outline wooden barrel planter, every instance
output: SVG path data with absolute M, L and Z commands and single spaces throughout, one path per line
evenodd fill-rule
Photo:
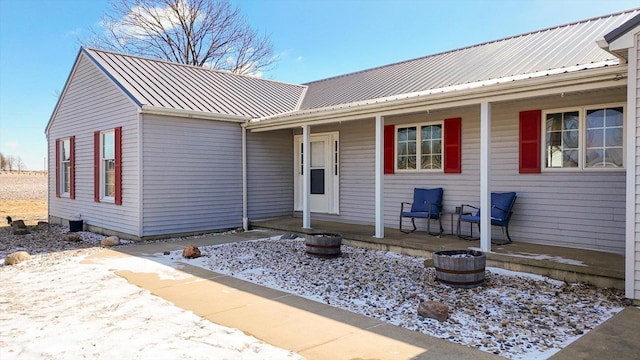
M 335 233 L 312 233 L 305 236 L 306 253 L 315 256 L 326 257 L 328 258 L 341 256 L 341 251 L 342 235 Z
M 484 283 L 485 277 L 486 254 L 480 251 L 468 250 L 452 250 L 450 251 L 442 251 L 433 253 L 433 259 L 436 272 L 436 280 L 454 287 L 466 288 L 470 288 L 478 286 Z

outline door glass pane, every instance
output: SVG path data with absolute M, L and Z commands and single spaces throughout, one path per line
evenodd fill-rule
M 310 173 L 311 175 L 311 194 L 325 194 L 325 169 L 312 169 Z
M 325 142 L 321 141 L 316 142 L 311 142 L 311 152 L 310 167 L 324 167 L 325 163 Z

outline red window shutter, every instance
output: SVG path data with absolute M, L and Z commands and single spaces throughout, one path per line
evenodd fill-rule
M 70 137 L 70 175 L 70 197 L 71 199 L 75 199 L 75 136 Z
M 115 179 L 115 205 L 122 205 L 122 127 L 116 127 L 115 130 Z
M 55 191 L 56 197 L 60 197 L 60 175 L 61 177 L 60 170 L 60 139 L 56 139 L 55 146 Z
M 461 118 L 444 119 L 444 173 L 461 173 Z
M 541 173 L 541 110 L 533 110 L 531 111 L 524 111 L 519 113 L 519 173 Z
M 395 125 L 385 125 L 384 128 L 384 140 L 383 138 L 384 146 L 384 174 L 394 174 L 395 166 L 395 143 Z
M 94 134 L 94 202 L 100 202 L 100 131 L 95 131 Z

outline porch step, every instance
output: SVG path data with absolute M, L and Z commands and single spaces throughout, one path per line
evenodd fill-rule
M 624 290 L 624 255 L 598 251 L 520 242 L 515 237 L 513 243 L 504 245 L 492 245 L 492 251 L 487 254 L 487 266 L 534 274 L 570 283 L 579 282 L 590 284 L 600 288 L 612 288 Z M 303 234 L 320 232 L 339 233 L 343 234 L 343 244 L 353 246 L 378 250 L 390 251 L 401 254 L 429 258 L 437 251 L 479 248 L 479 241 L 468 241 L 460 239 L 456 236 L 446 235 L 435 237 L 423 232 L 404 234 L 395 229 L 385 228 L 385 238 L 379 239 L 372 236 L 375 232 L 373 226 L 313 220 L 313 229 L 302 229 L 300 218 L 286 217 L 263 221 L 252 221 L 251 226 L 257 228 L 266 228 Z

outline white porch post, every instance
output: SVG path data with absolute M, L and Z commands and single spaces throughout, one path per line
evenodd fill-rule
M 374 237 L 379 238 L 384 238 L 384 200 L 383 202 L 384 194 L 384 118 L 381 116 L 376 116 L 375 129 L 375 233 Z
M 480 222 L 480 246 L 482 251 L 487 252 L 491 251 L 491 226 L 490 217 L 491 213 L 490 204 L 491 199 L 490 184 L 490 170 L 491 148 L 491 104 L 483 101 L 480 105 L 480 207 L 481 211 Z
M 242 149 L 241 153 L 242 159 L 242 199 L 243 197 L 242 206 L 242 224 L 244 232 L 249 230 L 248 212 L 247 185 L 247 150 L 246 129 L 246 123 L 241 125 L 242 145 Z
M 307 229 L 311 229 L 310 218 L 310 198 L 309 194 L 310 176 L 310 129 L 309 125 L 303 125 L 303 170 L 302 197 L 303 217 L 303 221 L 302 228 Z
M 625 297 L 632 299 L 636 299 L 636 285 L 635 285 L 637 261 L 636 236 L 636 221 L 638 214 L 636 210 L 637 206 L 638 185 L 637 174 L 637 161 L 638 143 L 637 136 L 638 132 L 637 93 L 638 85 L 637 81 L 638 71 L 638 67 L 634 65 L 638 63 L 638 52 L 635 46 L 628 50 L 628 63 L 631 65 L 628 67 L 627 100 L 627 105 L 625 109 L 626 115 L 626 157 L 625 161 L 626 173 L 626 200 L 625 259 Z

